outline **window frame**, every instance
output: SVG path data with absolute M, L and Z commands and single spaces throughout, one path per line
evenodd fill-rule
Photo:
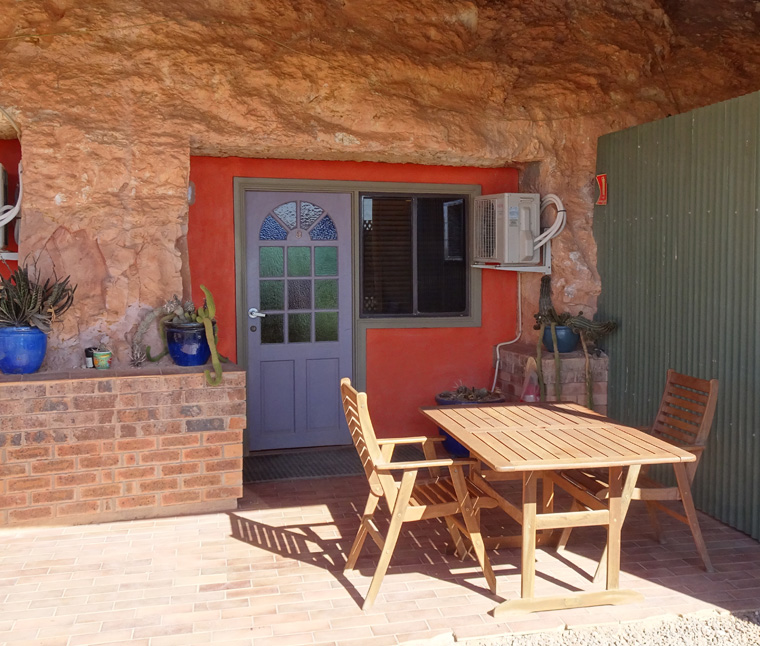
M 359 211 L 357 215 L 360 221 L 358 245 L 359 267 L 358 279 L 359 301 L 358 313 L 360 319 L 419 319 L 464 318 L 469 317 L 472 307 L 470 275 L 472 271 L 469 255 L 469 240 L 468 229 L 472 203 L 467 194 L 445 192 L 433 193 L 373 191 L 371 192 L 359 192 Z M 363 202 L 364 198 L 396 198 L 411 201 L 411 236 L 412 266 L 411 271 L 412 293 L 412 312 L 394 314 L 381 312 L 376 314 L 363 312 L 365 271 L 364 264 L 364 249 Z M 446 259 L 464 263 L 465 310 L 461 313 L 451 312 L 419 312 L 419 291 L 418 202 L 422 198 L 435 198 L 443 200 L 442 211 L 444 222 L 443 252 Z M 464 213 L 464 242 L 463 257 L 449 259 L 446 255 L 448 242 L 447 217 L 447 205 L 461 202 Z

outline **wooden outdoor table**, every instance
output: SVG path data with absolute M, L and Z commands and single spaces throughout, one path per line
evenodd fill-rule
M 576 404 L 522 404 L 512 404 L 432 407 L 419 410 L 469 450 L 473 456 L 496 473 L 515 473 L 522 481 L 522 505 L 514 505 L 499 495 L 478 471 L 470 475 L 498 499 L 499 506 L 521 525 L 521 598 L 505 601 L 494 610 L 494 616 L 515 612 L 526 612 L 627 603 L 642 600 L 642 595 L 633 591 L 619 589 L 621 527 L 642 465 L 670 463 L 685 473 L 685 463 L 695 460 L 694 455 L 633 428 L 627 427 Z M 606 555 L 606 587 L 604 591 L 570 593 L 566 596 L 534 597 L 536 533 L 542 530 L 593 525 L 608 527 Z M 557 473 L 561 470 L 602 468 L 609 469 L 609 494 L 607 500 L 600 500 L 565 480 Z M 539 477 L 566 490 L 585 508 L 581 511 L 553 512 L 553 496 L 544 494 L 543 513 L 537 513 L 537 481 Z

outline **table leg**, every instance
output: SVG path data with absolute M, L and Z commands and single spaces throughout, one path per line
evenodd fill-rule
M 627 514 L 635 487 L 641 470 L 641 465 L 633 465 L 628 468 L 628 472 L 622 489 L 621 496 L 620 522 L 621 528 Z M 606 544 L 603 553 L 598 565 L 593 581 L 597 583 L 601 582 L 604 578 L 607 570 L 608 552 L 608 547 Z M 619 556 L 618 558 L 618 568 L 619 566 Z
M 522 524 L 522 549 L 521 572 L 521 595 L 523 599 L 533 597 L 535 584 L 536 523 L 537 485 L 537 474 L 533 472 L 523 472 L 522 508 L 523 515 Z
M 622 522 L 622 483 L 623 475 L 621 466 L 609 467 L 609 518 L 607 548 L 607 566 L 606 587 L 609 591 L 619 588 L 620 555 L 621 551 L 620 545 Z

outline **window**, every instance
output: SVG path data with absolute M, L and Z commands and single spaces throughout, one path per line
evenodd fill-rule
M 466 316 L 468 312 L 468 277 L 466 243 L 466 213 L 467 195 L 377 195 L 361 193 L 360 197 L 361 211 L 361 313 L 362 317 L 417 316 Z

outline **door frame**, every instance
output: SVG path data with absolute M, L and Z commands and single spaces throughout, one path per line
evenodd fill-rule
M 234 203 L 235 272 L 236 290 L 236 322 L 237 364 L 248 371 L 248 345 L 247 322 L 246 225 L 245 192 L 250 191 L 272 192 L 333 193 L 351 194 L 351 265 L 352 309 L 352 357 L 354 386 L 363 391 L 366 387 L 367 329 L 480 327 L 482 302 L 481 289 L 481 269 L 470 267 L 470 310 L 468 316 L 452 317 L 360 318 L 360 217 L 359 194 L 367 192 L 378 193 L 406 193 L 429 194 L 454 193 L 467 195 L 469 199 L 469 213 L 472 213 L 473 199 L 482 194 L 481 185 L 468 184 L 355 181 L 233 177 Z M 249 453 L 248 434 L 244 433 L 244 452 Z

